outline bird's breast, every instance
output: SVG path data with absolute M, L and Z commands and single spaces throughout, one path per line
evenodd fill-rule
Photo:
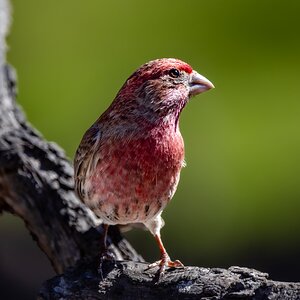
M 137 137 L 107 140 L 101 149 L 101 153 L 99 153 L 99 160 L 93 173 L 92 173 L 88 184 L 89 186 L 91 198 L 90 205 L 95 212 L 108 223 L 115 224 L 123 224 L 137 222 L 142 222 L 154 216 L 163 209 L 175 193 L 184 159 L 184 147 L 182 138 L 179 132 L 175 134 L 166 134 L 150 135 L 146 137 Z

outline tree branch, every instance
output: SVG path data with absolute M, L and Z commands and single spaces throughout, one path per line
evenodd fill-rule
M 121 235 L 117 227 L 112 227 L 109 233 L 110 249 L 119 261 L 115 264 L 106 261 L 103 266 L 103 278 L 97 273 L 98 263 L 97 257 L 102 227 L 96 229 L 98 221 L 92 212 L 79 201 L 73 190 L 73 170 L 62 149 L 55 144 L 47 142 L 27 121 L 22 111 L 15 102 L 16 90 L 16 73 L 5 61 L 5 36 L 8 30 L 9 20 L 9 8 L 7 0 L 0 0 L 0 211 L 7 211 L 16 215 L 23 219 L 33 238 L 47 256 L 58 273 L 65 273 L 50 280 L 43 285 L 38 299 L 129 299 L 136 298 L 155 299 L 159 298 L 168 299 L 293 299 L 300 299 L 300 284 L 275 282 L 267 279 L 267 275 L 254 270 L 236 267 L 232 267 L 227 270 L 190 267 L 173 270 L 169 269 L 158 283 L 155 278 L 156 270 L 148 269 L 143 260 Z
M 97 272 L 97 265 L 94 263 L 82 265 L 68 271 L 62 276 L 58 276 L 45 283 L 40 292 L 38 299 L 43 300 L 58 299 L 62 300 L 93 299 L 203 299 L 207 300 L 230 299 L 264 299 L 291 300 L 300 298 L 300 283 L 285 283 L 272 281 L 267 279 L 267 274 L 251 269 L 236 267 L 232 267 L 228 269 L 189 267 L 167 271 L 162 279 L 157 283 L 155 279 L 155 272 L 147 269 L 147 263 L 119 262 L 114 266 L 111 262 L 104 265 L 104 277 L 103 281 Z

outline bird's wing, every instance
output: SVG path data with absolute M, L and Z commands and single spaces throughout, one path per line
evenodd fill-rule
M 86 178 L 90 171 L 96 167 L 98 160 L 96 156 L 100 147 L 101 141 L 101 131 L 97 125 L 93 125 L 84 135 L 78 148 L 75 155 L 74 164 L 75 191 L 83 202 L 86 198 L 86 193 L 84 187 Z

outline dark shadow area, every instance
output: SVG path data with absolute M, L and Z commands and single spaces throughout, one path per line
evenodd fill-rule
M 35 299 L 38 291 L 42 283 L 46 280 L 54 276 L 55 274 L 47 258 L 32 239 L 22 221 L 15 217 L 9 214 L 4 214 L 0 216 L 0 279 L 0 299 L 21 300 L 30 300 Z

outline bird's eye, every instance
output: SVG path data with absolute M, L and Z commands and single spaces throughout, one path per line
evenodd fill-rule
M 180 74 L 179 70 L 174 68 L 169 70 L 169 75 L 174 78 L 178 78 Z

